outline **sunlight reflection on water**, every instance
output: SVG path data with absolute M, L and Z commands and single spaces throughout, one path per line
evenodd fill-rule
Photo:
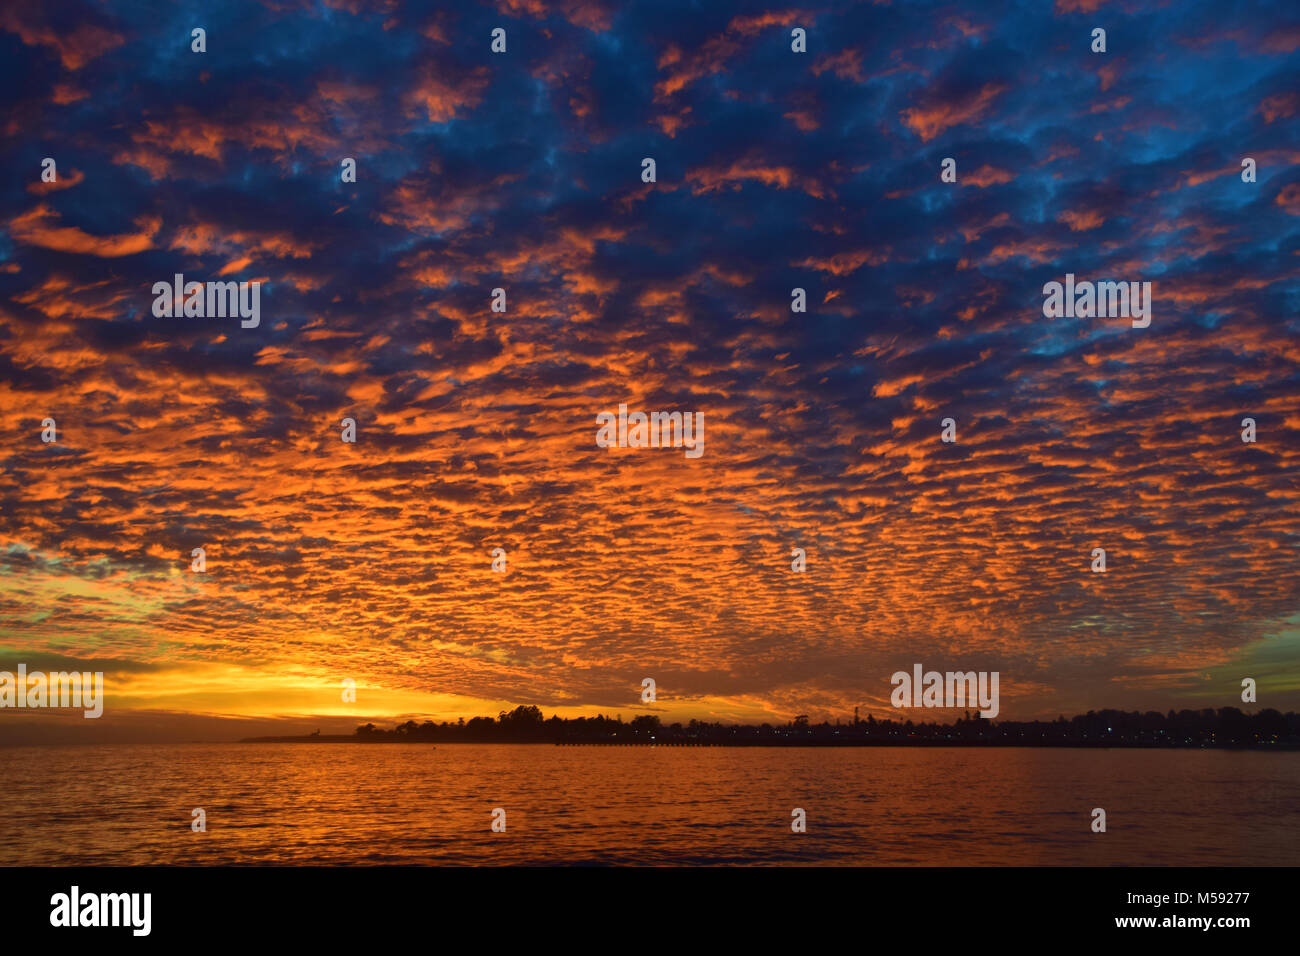
M 0 748 L 9 770 L 0 800 L 0 864 L 377 864 L 676 864 L 1100 865 L 1139 864 L 1295 865 L 1300 862 L 1300 754 L 1205 751 L 1018 749 L 556 747 L 548 745 L 141 745 Z M 1089 828 L 1092 807 L 1105 807 L 1109 832 L 1094 835 Z M 507 809 L 507 832 L 490 833 L 490 813 L 495 806 Z M 808 833 L 790 833 L 791 809 L 807 811 Z M 191 809 L 206 810 L 208 833 L 191 833 Z

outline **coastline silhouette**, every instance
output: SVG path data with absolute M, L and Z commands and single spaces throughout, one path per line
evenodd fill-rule
M 865 718 L 812 724 L 804 714 L 783 725 L 710 723 L 696 720 L 665 725 L 657 715 L 640 715 L 625 723 L 620 715 L 547 719 L 536 705 L 521 705 L 496 717 L 476 717 L 454 723 L 410 720 L 386 730 L 367 722 L 350 735 L 279 736 L 244 738 L 240 743 L 548 743 L 558 745 L 764 746 L 963 746 L 1192 748 L 1221 747 L 1300 750 L 1300 714 L 1269 709 L 1249 715 L 1234 707 L 1147 713 L 1104 710 L 1051 721 L 989 721 L 970 711 L 950 724 Z

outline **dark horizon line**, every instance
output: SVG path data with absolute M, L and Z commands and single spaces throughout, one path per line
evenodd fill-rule
M 239 743 L 528 743 L 629 745 L 798 746 L 933 746 L 1202 747 L 1210 746 L 1300 748 L 1300 714 L 1267 708 L 1250 715 L 1234 707 L 1174 712 L 1101 710 L 1052 721 L 994 721 L 968 710 L 951 724 L 875 719 L 872 714 L 852 722 L 810 724 L 804 714 L 783 725 L 712 723 L 695 719 L 664 725 L 658 715 L 640 715 L 627 722 L 605 716 L 565 718 L 553 714 L 548 720 L 535 705 L 522 705 L 493 717 L 460 718 L 458 723 L 408 720 L 387 731 L 367 722 L 350 735 L 267 736 L 243 738 Z

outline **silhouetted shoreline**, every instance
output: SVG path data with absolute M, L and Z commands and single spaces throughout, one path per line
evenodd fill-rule
M 393 737 L 380 739 L 361 738 L 354 734 L 350 735 L 322 735 L 315 734 L 295 736 L 268 736 L 245 738 L 241 739 L 239 743 L 313 743 L 328 744 L 411 743 L 432 744 L 431 740 Z
M 1139 713 L 1107 710 L 1050 721 L 988 721 L 973 713 L 950 724 L 874 719 L 809 724 L 803 715 L 784 725 L 717 724 L 697 721 L 664 725 L 656 715 L 640 715 L 625 723 L 620 717 L 545 718 L 536 706 L 521 706 L 497 716 L 441 723 L 408 721 L 388 731 L 367 723 L 351 735 L 280 736 L 245 738 L 240 743 L 488 743 L 623 746 L 747 746 L 810 747 L 841 746 L 929 746 L 1208 749 L 1300 750 L 1300 715 L 1267 709 L 1251 715 L 1234 708 Z

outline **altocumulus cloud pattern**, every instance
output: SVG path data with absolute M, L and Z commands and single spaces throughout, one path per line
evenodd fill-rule
M 1242 675 L 1270 682 L 1270 707 L 1299 705 L 1300 175 L 1300 19 L 1290 3 L 846 3 L 778 8 L 528 0 L 444 6 L 336 1 L 211 4 L 10 4 L 0 14 L 0 69 L 8 103 L 0 244 L 0 648 L 22 648 L 31 667 L 79 662 L 109 672 L 109 708 L 224 713 L 354 713 L 339 702 L 339 679 L 355 679 L 372 713 L 480 713 L 501 701 L 565 708 L 631 707 L 651 674 L 663 713 L 763 719 L 889 707 L 889 674 L 923 660 L 1001 672 L 1002 715 L 1029 718 L 1110 706 L 1223 706 Z M 1149 327 L 1115 316 L 1044 315 L 1044 286 L 1070 277 L 1151 283 Z M 597 417 L 620 407 L 701 415 L 704 453 L 596 443 Z M 182 313 L 188 281 L 257 284 L 259 320 Z M 182 282 L 162 316 L 154 285 Z

